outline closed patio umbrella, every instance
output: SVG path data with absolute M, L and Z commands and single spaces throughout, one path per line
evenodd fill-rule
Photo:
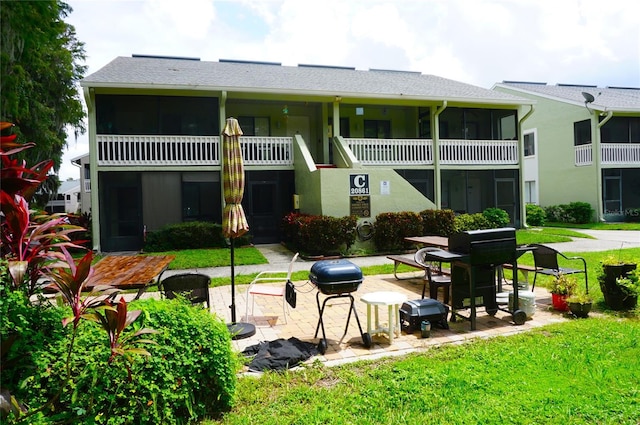
M 256 333 L 255 326 L 247 323 L 238 323 L 236 320 L 234 239 L 247 233 L 249 228 L 241 202 L 244 194 L 244 172 L 243 161 L 239 138 L 243 133 L 236 118 L 228 118 L 223 133 L 223 144 L 222 148 L 223 162 L 223 187 L 225 204 L 223 212 L 222 228 L 224 236 L 230 238 L 231 268 L 231 311 L 232 323 L 228 324 L 229 329 L 234 339 L 248 338 Z

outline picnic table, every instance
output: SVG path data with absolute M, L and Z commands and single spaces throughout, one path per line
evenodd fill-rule
M 88 289 L 98 285 L 109 285 L 120 290 L 139 289 L 135 299 L 137 299 L 151 286 L 156 285 L 160 282 L 161 276 L 175 257 L 171 256 L 127 255 L 110 255 L 101 260 L 93 266 L 94 273 L 89 280 L 86 285 Z

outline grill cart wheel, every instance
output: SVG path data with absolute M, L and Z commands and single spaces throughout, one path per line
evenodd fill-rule
M 365 348 L 369 348 L 372 347 L 372 338 L 370 334 L 365 332 L 365 333 L 362 334 L 362 338 L 363 342 Z
M 512 316 L 513 320 L 516 325 L 521 325 L 525 323 L 527 318 L 526 312 L 522 310 L 516 310 L 513 314 Z
M 486 311 L 490 316 L 495 316 L 498 310 L 497 308 L 487 308 Z
M 321 355 L 322 354 L 324 355 L 326 351 L 327 347 L 327 342 L 323 339 L 321 339 L 318 344 L 317 347 L 317 348 Z

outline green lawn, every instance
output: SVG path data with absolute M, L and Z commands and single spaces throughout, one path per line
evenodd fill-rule
M 363 361 L 331 368 L 315 363 L 300 370 L 281 373 L 266 373 L 261 378 L 245 377 L 238 381 L 236 407 L 221 419 L 204 421 L 203 425 L 230 424 L 516 424 L 637 424 L 640 416 L 640 321 L 627 319 L 597 318 L 593 317 L 549 326 L 518 335 L 479 340 L 460 345 L 451 344 L 414 354 L 368 362 Z

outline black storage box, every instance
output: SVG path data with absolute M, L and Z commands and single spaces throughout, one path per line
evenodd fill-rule
M 310 281 L 317 287 L 320 292 L 327 295 L 353 292 L 357 290 L 363 279 L 362 271 L 358 266 L 347 260 L 340 259 L 338 260 L 322 260 L 315 263 L 311 268 L 309 275 Z
M 437 324 L 443 329 L 449 329 L 447 318 L 449 311 L 449 307 L 434 299 L 426 298 L 424 299 L 413 300 L 403 303 L 399 311 L 402 330 L 408 333 L 411 333 L 419 329 L 422 321 L 427 320 L 432 324 Z

